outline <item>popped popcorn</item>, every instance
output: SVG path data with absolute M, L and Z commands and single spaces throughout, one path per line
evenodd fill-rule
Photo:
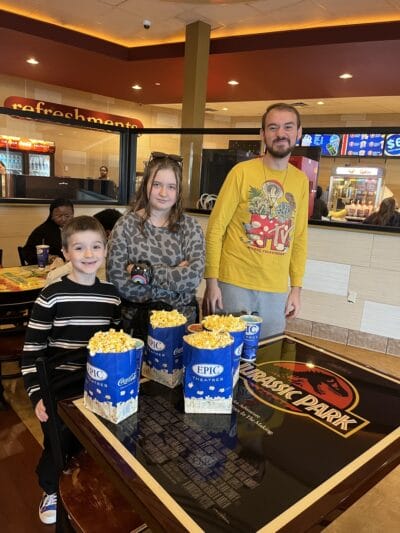
M 205 349 L 213 349 L 222 348 L 229 345 L 233 343 L 233 339 L 228 332 L 222 332 L 203 331 L 191 334 L 184 337 L 185 341 L 190 345 L 198 348 Z
M 89 341 L 88 348 L 91 355 L 95 355 L 97 353 L 122 353 L 137 347 L 138 340 L 133 338 L 129 335 L 121 330 L 118 332 L 111 328 L 108 332 L 99 331 L 94 334 Z
M 242 331 L 246 329 L 246 323 L 239 317 L 235 317 L 231 315 L 210 315 L 205 317 L 202 321 L 203 326 L 208 330 L 213 331 Z
M 154 310 L 151 314 L 150 319 L 151 326 L 154 328 L 174 327 L 179 326 L 184 324 L 188 321 L 185 316 L 176 310 L 168 311 L 162 310 L 158 311 Z

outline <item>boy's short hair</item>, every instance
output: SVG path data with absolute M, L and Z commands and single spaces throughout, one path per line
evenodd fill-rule
M 78 232 L 87 231 L 92 231 L 97 232 L 100 234 L 104 244 L 106 245 L 107 241 L 106 234 L 104 228 L 100 222 L 95 218 L 91 216 L 83 215 L 84 216 L 79 216 L 72 219 L 63 227 L 62 232 L 62 245 L 64 249 L 68 250 L 68 242 L 72 235 Z

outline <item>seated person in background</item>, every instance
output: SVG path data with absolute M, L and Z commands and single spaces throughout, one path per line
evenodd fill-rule
M 380 226 L 385 226 L 400 227 L 400 214 L 396 210 L 396 202 L 394 196 L 389 198 L 385 198 L 381 203 L 378 210 L 367 217 L 363 222 L 363 224 L 375 225 Z
M 74 207 L 70 200 L 62 198 L 58 198 L 51 203 L 49 209 L 49 215 L 46 221 L 36 228 L 33 231 L 28 238 L 26 243 L 23 248 L 24 254 L 29 264 L 37 264 L 36 245 L 44 244 L 49 245 L 49 257 L 53 259 L 56 257 L 64 258 L 62 251 L 61 234 L 61 230 L 66 223 L 74 216 Z
M 313 212 L 311 218 L 311 219 L 316 220 L 321 220 L 322 216 L 326 217 L 327 215 L 328 217 L 328 210 L 327 206 L 325 202 L 322 198 L 323 191 L 321 187 L 317 185 L 316 197 L 315 195 Z
M 109 179 L 108 176 L 108 167 L 104 165 L 102 165 L 101 167 L 100 165 L 99 171 L 100 175 L 99 175 L 98 179 Z
M 49 357 L 62 350 L 71 350 L 87 346 L 89 339 L 98 331 L 106 331 L 111 327 L 117 327 L 120 321 L 120 300 L 114 287 L 111 283 L 101 281 L 95 276 L 104 260 L 106 251 L 106 236 L 103 228 L 97 220 L 88 216 L 80 216 L 71 220 L 64 228 L 62 238 L 64 255 L 73 264 L 71 273 L 42 290 L 34 305 L 27 329 L 22 359 L 22 371 L 25 387 L 34 407 L 35 414 L 41 423 L 44 436 L 44 448 L 36 470 L 40 485 L 44 492 L 39 509 L 40 520 L 46 524 L 56 523 L 56 509 L 58 480 L 52 454 L 47 425 L 48 415 L 42 399 L 35 362 L 41 356 Z M 63 426 L 61 431 L 63 448 L 66 453 L 75 451 L 76 444 L 67 428 Z M 53 380 L 77 369 L 77 364 L 69 365 L 67 354 L 61 369 L 57 367 Z M 83 383 L 61 392 L 62 397 L 68 397 L 83 391 Z M 84 366 L 87 361 L 81 361 Z
M 118 210 L 109 208 L 101 211 L 93 215 L 102 225 L 105 231 L 107 239 L 107 241 L 116 222 L 122 215 Z M 52 264 L 46 278 L 46 286 L 63 276 L 71 273 L 72 269 L 72 265 L 70 261 L 64 264 L 61 259 L 56 259 Z M 98 271 L 98 277 L 102 280 L 106 279 L 104 263 Z
M 107 277 L 116 286 L 121 297 L 133 303 L 129 306 L 123 306 L 122 315 L 126 319 L 125 326 L 129 331 L 128 323 L 134 324 L 136 320 L 143 324 L 145 319 L 145 313 L 156 305 L 162 308 L 164 304 L 178 310 L 186 316 L 189 324 L 196 320 L 196 291 L 202 279 L 204 267 L 204 238 L 201 226 L 191 217 L 183 213 L 182 202 L 182 176 L 181 157 L 154 152 L 149 160 L 141 183 L 131 208 L 116 224 L 110 238 L 107 259 Z M 148 262 L 149 277 L 143 280 L 146 284 L 135 283 L 131 278 L 130 272 L 135 264 Z

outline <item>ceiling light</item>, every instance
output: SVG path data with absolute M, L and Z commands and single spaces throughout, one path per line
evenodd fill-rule
M 352 74 L 348 73 L 344 73 L 338 76 L 340 77 L 338 78 L 343 79 L 351 79 L 353 77 Z
M 136 84 L 132 86 L 132 89 L 136 90 L 140 90 L 143 88 L 138 84 Z
M 160 86 L 162 84 L 159 82 L 155 82 L 156 87 L 157 86 Z
M 318 100 L 317 105 L 323 105 L 326 103 L 323 101 L 319 101 Z
M 228 111 L 228 108 L 227 107 L 223 107 L 222 110 L 223 111 Z
M 239 82 L 235 80 L 230 80 L 229 79 L 228 84 L 234 86 L 239 85 Z
M 26 62 L 32 65 L 36 65 L 40 62 L 33 57 L 32 57 L 28 59 L 27 58 Z

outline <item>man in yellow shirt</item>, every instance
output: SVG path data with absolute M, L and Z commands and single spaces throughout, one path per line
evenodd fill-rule
M 206 288 L 202 310 L 206 314 L 218 312 L 233 313 L 244 311 L 248 313 L 258 313 L 263 319 L 261 334 L 263 338 L 282 333 L 285 328 L 285 317 L 296 317 L 300 310 L 300 295 L 306 260 L 309 188 L 307 176 L 288 162 L 290 155 L 302 133 L 299 113 L 293 106 L 278 102 L 269 107 L 262 118 L 261 136 L 266 146 L 266 151 L 263 157 L 239 163 L 229 173 L 220 191 L 209 220 L 206 239 Z M 288 293 L 288 279 L 291 287 Z

